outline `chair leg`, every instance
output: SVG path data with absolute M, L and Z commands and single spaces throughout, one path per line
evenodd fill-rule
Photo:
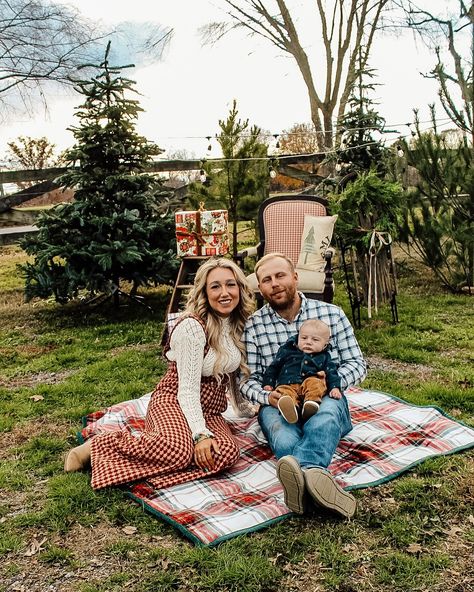
M 353 299 L 351 303 L 352 315 L 355 327 L 359 329 L 361 328 L 361 300 L 360 298 L 357 294 Z
M 393 292 L 391 297 L 390 302 L 392 317 L 392 322 L 394 325 L 399 323 L 398 311 L 396 298 L 396 294 L 397 293 Z
M 325 275 L 324 285 L 323 292 L 323 301 L 329 303 L 333 303 L 334 293 L 333 271 L 332 266 L 332 255 L 329 251 L 325 257 L 326 262 L 324 271 Z

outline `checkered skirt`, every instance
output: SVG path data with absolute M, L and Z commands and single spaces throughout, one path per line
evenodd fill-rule
M 177 399 L 178 385 L 178 375 L 176 365 L 173 361 L 169 366 L 167 372 L 156 388 L 151 398 L 145 420 L 145 429 L 139 438 L 124 431 L 96 435 L 91 441 L 92 487 L 98 489 L 113 485 L 118 485 L 146 479 L 151 485 L 158 489 L 172 486 L 215 474 L 233 465 L 239 457 L 239 449 L 222 414 L 227 409 L 226 389 L 228 382 L 227 376 L 219 383 L 214 376 L 201 378 L 201 404 L 207 428 L 211 430 L 219 447 L 220 455 L 214 455 L 215 465 L 213 470 L 205 472 L 193 463 L 194 445 L 191 432 Z

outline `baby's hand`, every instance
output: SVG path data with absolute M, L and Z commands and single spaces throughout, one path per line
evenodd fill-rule
M 265 385 L 267 386 L 263 386 L 263 389 L 267 391 L 271 391 L 274 389 L 269 385 Z
M 332 398 L 336 399 L 340 399 L 342 398 L 342 394 L 339 388 L 334 388 L 330 391 L 329 396 Z

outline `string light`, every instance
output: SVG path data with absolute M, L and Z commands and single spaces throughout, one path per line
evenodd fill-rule
M 277 177 L 277 172 L 275 169 L 276 164 L 276 160 L 275 159 L 271 159 L 269 162 L 269 176 L 273 179 Z
M 203 159 L 200 164 L 200 167 L 199 178 L 201 182 L 201 183 L 205 183 L 207 179 L 207 176 L 204 169 L 204 165 L 205 161 Z
M 280 133 L 261 133 L 260 138 L 274 138 L 277 142 L 276 148 L 280 148 L 279 136 L 292 137 L 320 136 L 323 132 L 311 131 L 297 132 L 285 131 Z M 350 128 L 346 129 L 341 126 L 334 125 L 333 132 L 335 133 L 341 129 L 344 133 L 366 130 L 374 130 L 374 126 L 363 126 Z M 160 140 L 208 139 L 212 139 L 212 136 L 160 136 Z M 398 123 L 385 124 L 385 128 L 404 126 L 408 127 L 410 130 L 413 123 L 400 122 Z M 451 123 L 451 119 L 447 117 L 445 118 L 437 118 L 435 121 L 436 124 L 447 124 Z M 251 137 L 251 133 L 243 133 L 238 135 L 239 138 Z M 432 124 L 432 119 L 418 122 L 421 125 L 428 123 Z M 382 130 L 381 134 L 389 134 L 394 132 L 389 130 L 389 131 Z M 433 129 L 433 125 L 430 125 L 427 129 Z M 219 138 L 219 134 L 215 134 L 215 138 Z

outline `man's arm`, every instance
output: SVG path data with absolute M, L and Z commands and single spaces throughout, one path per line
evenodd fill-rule
M 262 385 L 262 381 L 264 373 L 264 366 L 262 362 L 261 355 L 257 346 L 257 340 L 254 328 L 248 324 L 244 331 L 242 339 L 246 347 L 247 357 L 247 364 L 251 373 L 249 379 L 241 381 L 240 388 L 242 395 L 247 399 L 253 403 L 258 403 L 265 405 L 269 405 L 269 391 L 265 391 Z
M 340 314 L 336 327 L 336 331 L 334 335 L 334 342 L 339 358 L 339 362 L 338 373 L 341 378 L 341 387 L 343 391 L 352 386 L 359 384 L 366 376 L 366 364 L 356 338 L 352 327 L 345 313 L 341 309 Z

